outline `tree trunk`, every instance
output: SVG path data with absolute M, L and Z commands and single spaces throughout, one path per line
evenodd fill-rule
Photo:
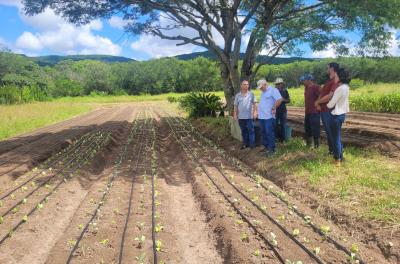
M 224 86 L 224 93 L 226 101 L 227 109 L 229 112 L 229 114 L 233 114 L 233 106 L 235 94 L 240 91 L 239 90 L 240 84 L 238 79 L 232 76 L 238 76 L 238 72 L 235 73 L 235 69 L 232 69 L 228 66 L 221 62 L 220 66 L 221 72 L 221 76 Z

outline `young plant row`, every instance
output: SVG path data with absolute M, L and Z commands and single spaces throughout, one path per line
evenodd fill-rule
M 114 163 L 114 167 L 113 171 L 109 177 L 105 186 L 102 190 L 103 193 L 99 201 L 96 202 L 97 205 L 91 217 L 84 226 L 82 223 L 81 231 L 80 235 L 71 243 L 73 247 L 70 252 L 66 264 L 71 263 L 72 259 L 73 261 L 74 254 L 79 247 L 82 240 L 85 234 L 88 230 L 91 225 L 93 225 L 95 220 L 97 219 L 101 212 L 101 210 L 105 203 L 108 195 L 113 185 L 114 180 L 118 177 L 123 163 L 126 159 L 127 152 L 131 149 L 134 142 L 136 143 L 135 145 L 140 147 L 142 144 L 142 140 L 144 135 L 142 134 L 140 138 L 136 137 L 136 133 L 139 128 L 139 124 L 138 119 L 139 113 L 138 113 L 130 129 L 129 135 L 128 135 L 124 145 L 122 146 L 116 159 Z M 139 158 L 139 156 L 136 157 Z M 103 242 L 106 243 L 106 241 Z
M 15 209 L 18 205 L 23 204 L 32 195 L 44 186 L 44 187 L 49 190 L 51 181 L 59 175 L 65 174 L 68 169 L 74 167 L 87 157 L 92 158 L 101 147 L 108 141 L 109 135 L 110 134 L 100 133 L 94 140 L 88 141 L 85 145 L 81 145 L 81 148 L 77 149 L 77 150 L 73 157 L 65 163 L 60 161 L 61 164 L 59 169 L 54 170 L 51 166 L 47 171 L 43 170 L 40 174 L 43 178 L 39 178 L 36 182 L 33 177 L 16 188 L 10 191 L 5 195 L 3 196 L 4 198 L 0 200 L 0 207 L 7 202 L 11 202 L 16 199 L 16 195 L 22 195 L 24 196 L 18 203 L 13 206 L 4 214 L 1 216 L 3 217 L 11 211 Z M 7 201 L 3 200 L 8 197 Z M 32 189 L 30 193 L 28 189 Z
M 82 147 L 93 141 L 100 136 L 101 138 L 104 132 L 100 131 L 94 133 L 88 133 L 83 136 L 78 140 L 73 143 L 66 148 L 60 151 L 56 154 L 51 157 L 37 167 L 34 168 L 29 172 L 15 180 L 12 187 L 0 197 L 0 201 L 4 199 L 27 184 L 32 181 L 39 176 L 45 176 L 50 175 L 56 171 L 58 166 L 62 166 L 70 160 L 70 156 L 74 157 L 82 151 Z
M 271 194 L 276 198 L 287 206 L 288 212 L 291 215 L 295 214 L 298 217 L 315 232 L 321 236 L 323 240 L 333 244 L 337 248 L 346 253 L 350 262 L 356 262 L 362 264 L 363 262 L 360 257 L 358 247 L 356 244 L 352 244 L 350 248 L 344 246 L 331 237 L 331 228 L 327 225 L 318 225 L 312 222 L 312 220 L 310 216 L 300 211 L 297 206 L 289 201 L 286 194 L 282 191 L 276 191 L 272 185 L 266 186 L 264 178 L 256 173 L 250 173 L 248 169 L 237 159 L 229 155 L 210 140 L 206 138 L 200 133 L 189 123 L 181 118 L 176 118 L 177 121 L 181 126 L 186 128 L 185 132 L 196 135 L 203 142 L 200 145 L 204 147 L 205 143 L 220 155 L 222 159 L 228 162 L 237 169 L 253 180 L 257 187 L 261 187 L 265 191 Z M 320 252 L 320 247 L 315 247 L 313 251 L 317 256 Z M 223 169 L 223 166 L 214 163 L 214 165 Z M 296 234 L 298 230 L 294 229 L 292 233 Z
M 157 175 L 158 171 L 158 158 L 156 148 L 156 131 L 154 127 L 153 128 L 152 134 L 153 138 L 153 143 L 151 147 L 151 157 L 152 179 L 152 229 L 153 251 L 153 263 L 156 264 L 161 263 L 159 264 L 164 264 L 164 261 L 158 261 L 158 254 L 162 249 L 162 243 L 161 239 L 157 239 L 157 234 L 163 231 L 164 227 L 162 223 L 159 210 L 156 209 L 161 205 L 161 201 L 159 201 L 159 197 L 160 193 L 157 187 L 158 187 L 157 181 L 158 177 Z
M 273 243 L 275 242 L 263 234 L 265 233 L 260 231 L 258 226 L 254 222 L 255 219 L 252 220 L 247 216 L 249 212 L 249 208 L 241 208 L 242 206 L 239 199 L 233 198 L 231 194 L 227 195 L 227 193 L 222 189 L 221 184 L 217 182 L 217 180 L 212 177 L 211 174 L 200 161 L 201 157 L 197 151 L 189 147 L 187 143 L 184 142 L 184 137 L 179 134 L 174 126 L 171 121 L 167 119 L 167 120 L 175 138 L 180 145 L 188 156 L 197 167 L 199 172 L 203 174 L 208 178 L 208 182 L 207 186 L 210 188 L 211 185 L 216 189 L 219 194 L 223 196 L 224 200 L 239 217 L 235 222 L 239 225 L 246 223 L 253 232 L 255 234 L 269 247 L 281 264 L 286 262 L 278 250 L 277 245 Z M 247 232 L 243 232 L 239 239 L 243 242 L 249 243 L 249 236 Z M 259 252 L 254 251 L 254 253 L 259 254 Z M 232 218 L 235 214 L 231 214 Z
M 40 188 L 44 186 L 45 190 L 50 189 L 50 191 L 41 199 L 37 203 L 27 214 L 23 215 L 21 220 L 9 230 L 7 234 L 0 240 L 0 245 L 8 238 L 12 236 L 15 231 L 22 225 L 28 221 L 28 217 L 32 215 L 35 211 L 43 209 L 45 204 L 49 201 L 49 197 L 55 193 L 63 183 L 67 182 L 67 179 L 73 177 L 76 172 L 83 166 L 93 159 L 93 158 L 99 150 L 107 144 L 110 138 L 110 134 L 103 134 L 99 139 L 99 140 L 87 148 L 87 151 L 82 152 L 80 156 L 76 160 L 77 162 L 72 166 L 68 166 L 69 170 L 65 170 L 65 167 L 61 172 L 63 179 L 53 187 L 49 184 L 49 179 L 43 182 L 15 205 L 13 206 L 10 212 L 10 208 L 0 219 L 0 221 L 4 226 L 5 222 L 3 217 L 11 212 L 13 212 L 15 215 L 20 209 L 17 205 L 23 205 L 27 204 L 29 197 L 36 191 Z M 38 193 L 38 197 L 44 194 L 42 193 Z

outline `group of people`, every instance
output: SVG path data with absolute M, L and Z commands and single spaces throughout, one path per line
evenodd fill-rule
M 318 148 L 320 144 L 320 135 L 321 119 L 325 131 L 328 144 L 329 152 L 334 158 L 336 165 L 340 166 L 343 159 L 343 147 L 341 135 L 341 129 L 347 113 L 349 112 L 349 88 L 350 78 L 348 72 L 344 69 L 339 67 L 339 64 L 332 62 L 327 65 L 327 73 L 330 79 L 321 87 L 316 83 L 312 74 L 305 74 L 301 76 L 300 81 L 304 86 L 304 92 L 305 112 L 304 125 L 306 142 L 307 146 Z M 282 78 L 275 79 L 275 87 L 269 86 L 266 80 L 262 79 L 257 82 L 257 89 L 261 89 L 261 95 L 258 105 L 253 93 L 249 89 L 249 81 L 243 80 L 241 84 L 241 91 L 235 96 L 234 103 L 234 118 L 237 119 L 241 130 L 243 142 L 242 149 L 249 148 L 255 148 L 254 119 L 258 118 L 264 147 L 262 152 L 268 156 L 275 153 L 275 144 L 276 138 L 282 142 L 286 140 L 287 114 L 286 104 L 290 102 L 290 97 Z

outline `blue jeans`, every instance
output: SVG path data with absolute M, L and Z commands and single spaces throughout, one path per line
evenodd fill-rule
M 341 133 L 342 124 L 344 123 L 345 119 L 345 114 L 341 114 L 343 115 L 333 115 L 332 120 L 332 124 L 333 144 L 333 148 L 334 158 L 337 160 L 342 160 L 343 158 L 343 147 Z
M 334 151 L 333 140 L 332 126 L 333 118 L 331 112 L 327 111 L 329 112 L 321 112 L 321 118 L 325 132 L 326 132 L 327 141 L 328 141 L 329 152 L 333 154 Z
M 286 139 L 286 135 L 287 117 L 287 112 L 285 111 L 286 112 L 278 113 L 276 115 L 276 126 L 277 136 L 281 142 L 285 141 Z
M 255 133 L 253 119 L 239 119 L 239 124 L 241 131 L 243 143 L 243 145 L 250 147 L 254 147 L 255 145 Z
M 263 146 L 264 144 L 265 148 L 267 148 L 270 153 L 274 153 L 275 151 L 275 134 L 276 122 L 275 118 L 271 118 L 269 119 L 259 119 L 262 137 Z

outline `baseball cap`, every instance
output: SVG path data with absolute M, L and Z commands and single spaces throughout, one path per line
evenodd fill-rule
M 284 80 L 282 78 L 278 78 L 275 80 L 275 84 L 285 83 L 284 82 Z
M 264 79 L 260 79 L 262 80 L 257 81 L 257 89 L 259 89 L 265 84 L 267 84 L 267 81 Z
M 307 73 L 305 74 L 302 76 L 301 76 L 299 80 L 300 80 L 300 82 L 306 81 L 309 80 L 309 81 L 314 80 L 314 76 L 311 74 Z

